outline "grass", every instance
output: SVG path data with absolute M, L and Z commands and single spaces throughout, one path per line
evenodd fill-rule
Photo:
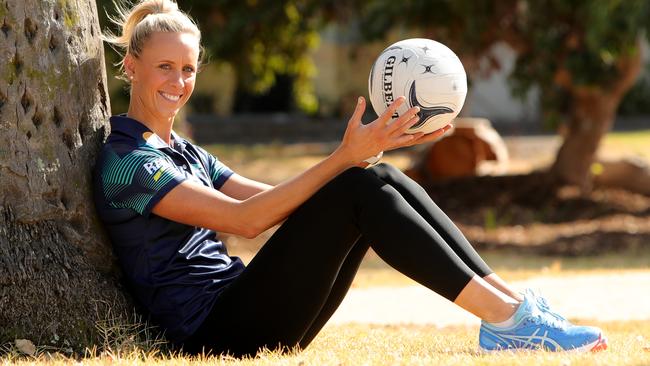
M 650 321 L 630 322 L 611 322 L 594 324 L 602 327 L 608 336 L 610 347 L 607 351 L 586 354 L 554 353 L 541 351 L 512 353 L 508 352 L 486 355 L 478 353 L 477 328 L 453 327 L 439 328 L 432 326 L 409 325 L 387 326 L 356 324 L 341 326 L 327 326 L 306 350 L 287 354 L 265 351 L 256 358 L 236 359 L 222 356 L 212 357 L 189 357 L 151 352 L 132 351 L 127 353 L 107 352 L 76 360 L 43 352 L 32 359 L 10 354 L 0 361 L 3 364 L 28 365 L 65 365 L 72 364 L 95 365 L 246 365 L 289 365 L 293 366 L 314 365 L 563 365 L 650 365 Z
M 275 144 L 265 145 L 210 145 L 206 148 L 239 173 L 245 176 L 271 183 L 278 183 L 305 170 L 325 157 L 336 147 L 336 143 L 324 144 Z M 650 269 L 650 249 L 643 253 L 629 252 L 590 257 L 542 257 L 503 252 L 480 252 L 491 266 L 506 280 L 522 280 L 542 274 L 554 276 L 572 275 L 578 273 L 599 273 L 612 270 L 623 271 Z M 529 142 L 518 137 L 512 138 L 503 138 L 511 151 L 511 172 L 525 173 L 551 162 L 557 146 L 556 137 L 550 137 L 546 143 L 535 142 L 532 157 Z M 613 132 L 605 135 L 599 150 L 599 156 L 610 158 L 628 156 L 639 156 L 650 160 L 650 130 L 629 132 Z M 391 269 L 379 259 L 371 256 L 365 260 L 362 269 L 354 283 L 354 287 L 365 287 L 381 285 L 408 285 L 414 282 Z M 387 153 L 383 159 L 401 169 L 405 169 L 409 167 L 414 149 L 404 149 Z M 243 253 L 243 257 L 249 256 L 259 247 L 260 243 L 252 245 L 253 249 Z
M 565 276 L 625 273 L 650 270 L 650 249 L 645 248 L 637 250 L 632 250 L 593 256 L 568 257 L 527 255 L 508 251 L 480 251 L 481 255 L 494 271 L 507 281 L 520 281 L 541 276 L 561 277 Z M 380 286 L 405 286 L 417 284 L 414 281 L 394 270 L 374 254 L 370 253 L 365 259 L 353 283 L 353 288 L 364 288 Z
M 650 130 L 641 130 L 643 131 L 623 132 L 615 132 L 607 134 L 602 142 L 599 149 L 599 156 L 606 158 L 619 158 L 629 156 L 635 156 L 643 158 L 647 161 L 650 161 L 650 146 L 647 141 L 650 141 Z
M 337 143 L 314 143 L 284 144 L 274 143 L 272 144 L 255 144 L 251 145 L 231 144 L 214 144 L 205 146 L 205 149 L 216 156 L 223 162 L 239 174 L 244 176 L 271 184 L 277 184 L 306 170 L 328 156 L 336 147 Z M 410 163 L 410 149 L 390 152 L 385 155 L 383 160 L 403 169 L 408 167 Z
M 337 143 L 324 143 L 285 144 L 279 143 L 246 145 L 242 144 L 215 144 L 203 146 L 240 174 L 253 179 L 257 179 L 272 184 L 276 184 L 305 170 L 323 159 L 336 148 Z M 503 137 L 510 151 L 510 163 L 509 169 L 510 173 L 524 174 L 534 169 L 538 169 L 552 163 L 559 141 L 554 137 L 549 137 L 547 145 L 536 143 L 532 156 L 529 143 L 518 137 L 511 138 Z M 613 132 L 606 135 L 601 143 L 598 154 L 601 158 L 610 159 L 615 159 L 623 157 L 635 156 L 650 160 L 650 130 L 629 132 Z M 383 160 L 392 164 L 401 169 L 410 167 L 412 156 L 418 149 L 410 148 L 387 152 Z
M 105 336 L 100 349 L 90 350 L 84 358 L 68 358 L 64 351 L 46 347 L 37 347 L 37 355 L 33 357 L 20 354 L 12 344 L 0 345 L 0 365 L 151 365 L 290 365 L 294 366 L 313 365 L 581 365 L 650 365 L 650 320 L 600 323 L 590 321 L 582 322 L 601 326 L 609 337 L 610 347 L 608 351 L 591 354 L 580 354 L 535 352 L 505 353 L 482 355 L 477 352 L 477 328 L 453 327 L 440 328 L 422 325 L 381 325 L 355 324 L 327 326 L 310 347 L 303 351 L 288 354 L 266 351 L 254 359 L 238 360 L 226 357 L 208 357 L 192 358 L 166 353 L 164 344 L 138 325 L 107 323 L 98 325 Z M 630 252 L 591 257 L 539 257 L 501 251 L 480 253 L 506 281 L 520 280 L 538 276 L 567 276 L 575 274 L 610 273 L 650 269 L 650 249 L 645 252 Z M 335 148 L 336 144 L 302 144 L 292 145 L 273 144 L 269 145 L 213 145 L 205 147 L 242 175 L 272 183 L 277 183 L 302 171 L 322 159 Z M 607 135 L 601 145 L 600 154 L 606 157 L 635 155 L 650 159 L 650 130 L 630 133 L 612 133 Z M 385 285 L 413 285 L 411 280 L 391 269 L 376 256 L 371 255 L 366 258 L 354 283 L 353 287 L 367 287 Z M 403 150 L 387 154 L 385 160 L 404 170 L 410 163 L 410 151 Z M 554 152 L 549 150 L 542 154 L 550 159 Z M 145 341 L 136 340 L 144 334 Z

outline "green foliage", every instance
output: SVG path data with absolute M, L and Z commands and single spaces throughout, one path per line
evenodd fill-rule
M 542 91 L 543 105 L 551 120 L 569 113 L 571 107 L 571 93 L 578 89 L 588 89 L 606 92 L 621 76 L 620 61 L 639 52 L 639 40 L 645 35 L 650 14 L 650 3 L 644 0 L 584 0 L 567 2 L 561 0 L 527 1 L 527 5 L 521 12 L 522 21 L 512 30 L 517 33 L 522 46 L 512 78 L 513 89 L 517 95 L 523 95 L 534 85 L 539 85 Z
M 635 85 L 626 95 L 622 101 L 618 111 L 619 115 L 626 115 L 630 116 L 635 115 L 650 115 L 650 78 L 648 75 L 648 71 L 646 68 L 646 73 L 639 79 Z
M 388 31 L 395 25 L 420 30 L 424 36 L 441 41 L 449 46 L 457 53 L 470 72 L 476 70 L 478 66 L 476 59 L 488 55 L 489 48 L 497 42 L 507 42 L 517 51 L 517 62 L 511 77 L 511 87 L 516 96 L 524 96 L 534 86 L 540 87 L 542 92 L 542 106 L 547 115 L 547 121 L 553 124 L 563 119 L 571 107 L 571 88 L 592 88 L 605 91 L 620 77 L 619 61 L 638 52 L 639 39 L 643 37 L 650 24 L 650 2 L 643 0 L 505 0 L 501 1 L 479 0 L 416 0 L 401 2 L 378 0 L 373 2 L 359 1 L 363 34 L 369 39 L 385 37 Z M 568 83 L 560 83 L 557 76 L 560 71 L 569 76 Z
M 255 93 L 264 93 L 275 83 L 277 75 L 288 75 L 293 79 L 297 106 L 308 112 L 316 112 L 317 104 L 311 80 L 316 71 L 308 53 L 317 47 L 319 41 L 318 32 L 324 1 L 292 0 L 264 1 L 250 0 L 195 0 L 179 2 L 179 7 L 190 15 L 198 24 L 202 32 L 203 44 L 209 55 L 208 59 L 230 63 L 235 70 L 239 86 Z M 105 8 L 109 14 L 114 14 L 112 0 L 97 0 L 103 29 L 109 26 L 101 9 Z
M 262 94 L 274 84 L 278 75 L 286 75 L 292 78 L 296 103 L 303 110 L 314 112 L 317 107 L 311 80 L 316 70 L 308 54 L 319 44 L 318 32 L 327 21 L 355 22 L 365 39 L 380 39 L 398 27 L 420 30 L 422 36 L 438 40 L 450 46 L 459 56 L 472 76 L 484 63 L 479 62 L 496 42 L 507 42 L 517 51 L 516 67 L 511 75 L 511 86 L 514 94 L 523 97 L 534 86 L 541 87 L 543 108 L 546 113 L 546 121 L 554 124 L 563 119 L 571 108 L 571 87 L 606 89 L 620 76 L 618 64 L 621 59 L 638 52 L 638 42 L 650 23 L 650 2 L 643 0 L 499 0 L 414 0 L 398 2 L 393 0 L 351 0 L 336 2 L 329 0 L 285 0 L 271 1 L 249 0 L 194 0 L 180 2 L 180 7 L 194 17 L 203 32 L 204 44 L 213 60 L 232 64 L 240 87 Z M 102 7 L 112 14 L 112 1 L 98 0 L 103 27 L 107 27 Z M 560 70 L 570 76 L 569 83 L 557 83 Z M 499 66 L 494 63 L 488 63 L 488 68 Z
M 265 91 L 274 84 L 277 75 L 283 74 L 293 77 L 298 106 L 313 112 L 317 107 L 309 79 L 314 75 L 314 67 L 307 54 L 318 45 L 318 17 L 320 8 L 318 2 L 302 0 L 262 1 L 249 0 L 245 1 L 235 0 L 195 0 L 186 8 L 198 22 L 203 32 L 204 42 L 214 58 L 231 63 L 237 72 L 237 77 L 241 85 L 249 90 L 260 93 Z
M 375 1 L 358 1 L 359 15 L 362 33 L 369 39 L 383 38 L 388 32 L 396 26 L 419 29 L 425 36 L 435 39 L 448 45 L 457 53 L 466 57 L 483 52 L 495 42 L 500 39 L 500 33 L 507 22 L 508 12 L 512 11 L 515 1 L 511 0 L 494 1 L 487 0 L 416 0 L 399 2 L 390 0 L 379 0 Z

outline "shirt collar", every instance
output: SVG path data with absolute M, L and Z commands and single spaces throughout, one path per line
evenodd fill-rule
M 171 135 L 174 146 L 175 149 L 183 154 L 184 153 L 187 142 L 184 138 L 181 137 L 172 130 Z
M 143 124 L 140 122 L 123 114 L 110 117 L 111 132 L 127 136 L 137 141 L 138 146 L 146 144 L 158 149 L 170 148 L 170 146 L 156 134 Z M 184 149 L 184 140 L 177 135 L 173 130 L 170 134 L 178 146 Z

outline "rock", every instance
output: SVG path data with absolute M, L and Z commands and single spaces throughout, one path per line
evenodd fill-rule
M 442 138 L 431 145 L 417 158 L 413 168 L 406 171 L 408 175 L 421 182 L 426 181 L 433 181 L 448 178 L 454 178 L 481 175 L 500 175 L 506 172 L 509 158 L 507 149 L 503 140 L 487 119 L 477 118 L 457 118 L 453 123 L 455 128 Z
M 637 157 L 629 157 L 621 160 L 610 161 L 602 160 L 597 162 L 592 165 L 591 170 L 594 177 L 594 185 L 602 187 L 611 187 L 625 189 L 629 191 L 646 195 L 650 195 L 650 167 L 646 161 Z
M 16 347 L 21 353 L 33 356 L 36 354 L 36 348 L 34 344 L 29 340 L 25 339 L 16 339 L 15 341 L 15 345 Z

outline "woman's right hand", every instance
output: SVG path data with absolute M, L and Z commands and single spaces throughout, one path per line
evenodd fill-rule
M 376 155 L 383 151 L 387 151 L 403 147 L 434 140 L 443 135 L 452 126 L 448 126 L 428 134 L 419 133 L 411 134 L 404 133 L 419 121 L 418 113 L 420 107 L 413 107 L 391 123 L 392 114 L 405 102 L 405 97 L 399 97 L 388 107 L 384 113 L 371 123 L 364 125 L 361 120 L 366 107 L 365 98 L 359 97 L 357 105 L 353 114 L 349 121 L 342 141 L 338 149 L 338 153 L 344 155 L 350 164 L 357 165 L 365 159 Z

